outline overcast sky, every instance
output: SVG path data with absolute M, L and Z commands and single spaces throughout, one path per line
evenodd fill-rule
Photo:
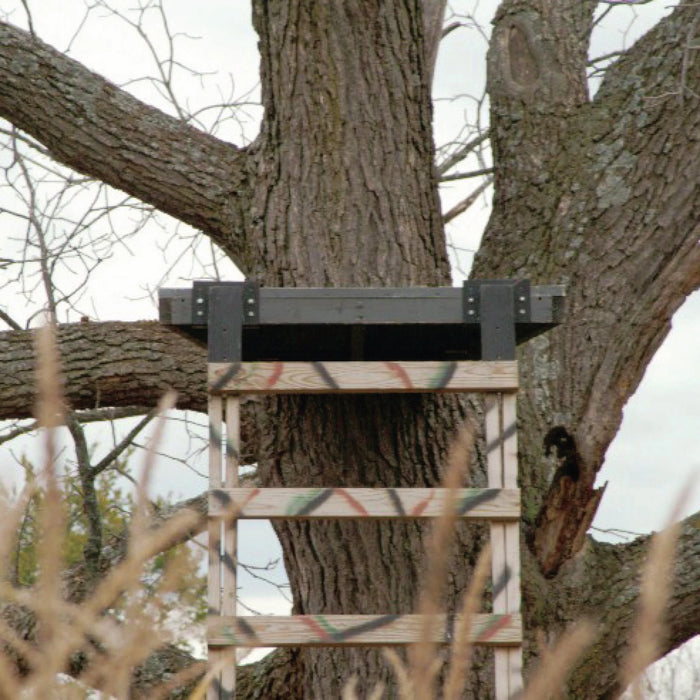
M 695 294 L 675 316 L 671 334 L 650 365 L 641 388 L 626 407 L 623 428 L 610 449 L 598 483 L 610 482 L 595 522 L 597 528 L 645 532 L 662 527 L 677 494 L 700 464 L 698 421 L 700 417 L 700 295 Z M 174 85 L 191 105 L 204 105 L 233 95 L 247 104 L 238 113 L 239 121 L 226 123 L 217 135 L 241 144 L 253 139 L 260 110 L 255 106 L 258 59 L 248 3 L 241 0 L 166 0 L 171 31 L 202 39 L 179 38 L 175 44 L 187 64 L 207 74 L 203 79 L 178 72 Z M 179 243 L 170 234 L 189 230 L 164 216 L 158 223 L 122 248 L 114 247 L 112 258 L 97 269 L 81 303 L 84 313 L 99 320 L 132 320 L 158 317 L 153 299 L 144 290 L 158 286 L 189 286 L 189 279 L 200 275 L 187 259 L 189 242 Z M 63 51 L 70 44 L 72 56 L 121 85 L 153 70 L 153 58 L 135 32 L 120 19 L 94 12 L 75 40 L 71 41 L 85 9 L 82 0 L 30 0 L 37 34 Z M 465 134 L 465 121 L 475 125 L 483 89 L 488 20 L 496 3 L 482 2 L 477 12 L 482 29 L 461 30 L 446 37 L 439 57 L 435 85 L 436 142 L 439 146 Z M 663 13 L 667 3 L 658 2 L 635 9 L 639 17 L 630 27 L 635 10 L 618 7 L 595 32 L 592 54 L 603 54 L 630 43 Z M 451 240 L 459 250 L 455 261 L 455 284 L 461 284 L 488 216 L 490 192 L 468 212 L 448 226 Z M 164 460 L 159 470 L 159 488 L 176 496 L 189 496 L 206 488 L 205 479 L 190 468 Z M 279 554 L 266 523 L 246 524 L 241 532 L 241 559 L 257 565 Z M 0 447 L 0 473 L 6 480 L 20 473 L 13 456 L 32 446 L 26 441 Z M 244 594 L 251 607 L 270 613 L 287 607 L 258 585 Z M 166 446 L 171 453 L 185 455 L 193 449 L 180 423 L 170 425 Z M 0 306 L 23 322 L 26 300 L 1 287 Z M 443 207 L 445 211 L 475 185 L 471 181 L 443 187 Z M 27 26 L 20 0 L 0 0 L 0 11 L 20 26 Z M 165 104 L 148 83 L 137 82 L 129 87 L 137 96 L 159 105 Z M 0 231 L 16 230 L 17 222 L 0 212 Z M 686 505 L 685 514 L 700 509 L 699 488 Z M 205 460 L 192 460 L 190 466 L 205 472 Z M 120 0 L 114 4 L 123 9 L 135 3 Z M 224 276 L 235 276 L 235 270 L 224 265 Z M 463 2 L 459 5 L 470 10 L 474 2 Z M 192 421 L 204 423 L 203 416 L 192 416 Z M 481 105 L 482 124 L 486 117 L 485 105 Z M 480 167 L 475 161 L 459 168 Z M 206 244 L 199 249 L 205 256 Z

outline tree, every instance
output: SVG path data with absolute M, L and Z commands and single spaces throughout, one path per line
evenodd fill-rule
M 146 596 L 152 595 L 160 586 L 169 562 L 177 558 L 181 573 L 176 580 L 178 584 L 170 600 L 163 600 L 159 611 L 164 619 L 177 616 L 182 618 L 180 625 L 183 629 L 189 624 L 202 621 L 206 616 L 206 577 L 199 572 L 199 558 L 189 543 L 182 543 L 160 553 L 149 562 L 143 577 L 143 591 Z M 116 468 L 102 472 L 96 480 L 96 488 L 99 514 L 104 531 L 102 545 L 117 549 L 122 546 L 120 540 L 127 531 L 134 505 L 132 496 L 124 491 L 118 482 L 118 475 L 129 471 L 125 460 Z M 39 515 L 44 499 L 44 489 L 39 486 L 30 498 L 21 518 L 15 546 L 11 556 L 9 577 L 20 587 L 35 583 L 39 568 L 39 543 L 43 536 Z M 85 555 L 91 532 L 90 524 L 84 506 L 84 497 L 79 479 L 68 471 L 63 480 L 66 532 L 64 539 L 64 558 L 66 567 L 78 567 L 85 562 Z M 36 482 L 35 468 L 24 458 L 23 465 L 27 473 L 27 479 Z M 158 510 L 168 507 L 159 499 L 153 505 Z
M 673 313 L 700 281 L 700 139 L 700 63 L 697 48 L 700 7 L 685 0 L 611 64 L 594 99 L 589 97 L 586 76 L 588 46 L 598 0 L 504 0 L 496 13 L 487 62 L 494 187 L 493 211 L 471 274 L 476 278 L 527 277 L 536 283 L 565 282 L 569 291 L 566 323 L 521 349 L 520 476 L 524 502 L 524 618 L 527 631 L 556 636 L 571 621 L 590 613 L 601 620 L 602 633 L 568 682 L 571 697 L 609 697 L 618 691 L 617 670 L 631 624 L 644 539 L 614 547 L 585 535 L 603 492 L 593 482 L 621 420 L 622 409 L 668 330 Z M 264 116 L 258 138 L 246 148 L 235 147 L 145 104 L 15 26 L 0 24 L 0 115 L 41 143 L 53 158 L 199 228 L 249 276 L 271 286 L 449 285 L 450 273 L 438 198 L 431 124 L 430 80 L 444 13 L 441 1 L 312 3 L 253 0 L 253 20 L 259 38 Z M 244 431 L 247 452 L 265 485 L 435 485 L 453 430 L 476 405 L 453 398 L 356 396 L 351 398 L 276 398 L 249 410 Z M 421 530 L 413 525 L 352 523 L 318 526 L 287 523 L 277 526 L 297 612 L 400 612 L 414 608 L 421 569 Z M 109 324 L 70 324 L 59 330 L 72 409 L 106 405 L 121 407 L 152 405 L 167 385 L 179 390 L 179 407 L 204 410 L 204 356 L 200 349 L 155 323 Z M 378 655 L 361 651 L 281 651 L 244 673 L 242 697 L 337 697 L 351 670 L 371 682 L 391 676 Z M 663 653 L 679 645 L 700 630 L 697 561 L 700 545 L 696 516 L 683 523 Z M 32 402 L 29 333 L 17 330 L 0 334 L 6 371 L 0 380 L 1 418 L 25 417 Z M 448 589 L 448 609 L 465 585 L 483 534 L 460 529 Z M 470 687 L 473 697 L 490 697 L 491 667 L 477 656 Z M 574 477 L 551 480 L 552 466 L 566 460 Z M 148 672 L 135 679 L 135 693 L 147 694 Z M 477 486 L 485 481 L 481 460 L 470 477 Z M 536 654 L 532 636 L 525 650 L 528 660 Z

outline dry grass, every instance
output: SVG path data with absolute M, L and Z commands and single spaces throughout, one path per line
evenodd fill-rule
M 0 698 L 85 697 L 84 687 L 95 687 L 117 698 L 129 698 L 133 670 L 169 638 L 157 625 L 159 598 L 175 588 L 179 573 L 175 570 L 166 575 L 154 597 L 144 597 L 141 584 L 145 563 L 179 537 L 191 530 L 199 518 L 196 513 L 181 513 L 156 530 L 150 528 L 147 490 L 163 420 L 158 423 L 137 490 L 137 500 L 125 555 L 79 603 L 69 601 L 62 556 L 62 539 L 65 529 L 62 500 L 56 466 L 55 428 L 63 424 L 64 406 L 60 388 L 58 356 L 51 326 L 37 334 L 38 396 L 37 414 L 45 447 L 45 463 L 39 477 L 45 496 L 41 513 L 40 574 L 33 588 L 18 588 L 7 581 L 0 581 L 0 637 L 4 653 L 0 653 Z M 455 530 L 457 491 L 464 483 L 473 447 L 473 431 L 464 427 L 450 454 L 443 484 L 448 495 L 443 515 L 435 521 L 427 542 L 428 564 L 417 611 L 427 616 L 420 641 L 409 650 L 407 666 L 393 649 L 386 649 L 384 655 L 394 672 L 402 700 L 421 700 L 438 697 L 456 700 L 464 693 L 472 649 L 470 634 L 473 617 L 478 611 L 489 574 L 491 552 L 488 546 L 481 553 L 461 605 L 442 689 L 435 688 L 444 662 L 435 642 L 434 615 L 441 610 L 451 539 Z M 653 537 L 642 577 L 638 612 L 629 650 L 619 673 L 624 687 L 632 683 L 636 697 L 640 697 L 637 679 L 646 666 L 657 657 L 663 635 L 663 613 L 667 603 L 678 525 L 673 525 Z M 538 700 L 559 695 L 570 669 L 595 636 L 595 625 L 584 621 L 564 633 L 553 648 L 543 651 L 540 665 L 531 676 L 522 700 Z M 7 561 L 13 547 L 19 521 L 38 485 L 29 481 L 14 502 L 4 503 L 0 529 L 0 560 Z M 189 682 L 203 671 L 203 666 L 196 663 L 151 692 L 150 698 L 164 697 L 180 684 Z M 213 677 L 235 658 L 233 654 L 221 656 L 220 661 L 204 675 L 190 698 L 202 700 Z M 58 678 L 78 652 L 84 655 L 84 671 L 77 676 L 82 685 L 67 686 Z M 357 699 L 357 678 L 352 678 L 344 690 L 343 700 Z M 174 404 L 174 396 L 165 396 L 159 407 L 160 416 Z M 377 700 L 384 696 L 385 688 L 379 684 L 367 698 Z M 24 615 L 25 625 L 10 624 Z M 118 616 L 113 611 L 118 600 L 120 604 Z
M 472 645 L 469 635 L 473 616 L 477 613 L 490 571 L 491 551 L 488 544 L 481 553 L 462 603 L 453 641 L 448 654 L 450 661 L 442 688 L 437 693 L 434 686 L 444 663 L 434 642 L 433 626 L 429 620 L 424 628 L 422 639 L 410 649 L 408 667 L 392 648 L 384 649 L 384 656 L 395 674 L 400 700 L 427 700 L 440 697 L 446 700 L 457 700 L 463 695 L 467 682 Z M 668 528 L 652 537 L 643 571 L 638 611 L 630 638 L 630 646 L 621 668 L 622 688 L 632 685 L 635 700 L 641 700 L 639 678 L 644 669 L 658 657 L 663 631 L 663 613 L 669 597 L 673 559 L 680 526 L 672 523 Z M 454 508 L 456 493 L 465 478 L 473 443 L 472 431 L 466 426 L 459 435 L 449 457 L 443 485 L 451 494 L 443 514 L 435 521 L 426 546 L 428 557 L 428 574 L 422 590 L 418 611 L 429 616 L 439 612 L 447 564 L 447 554 L 456 519 Z M 542 649 L 540 662 L 531 675 L 520 700 L 544 700 L 561 696 L 567 677 L 585 650 L 597 638 L 597 627 L 592 621 L 582 620 L 565 631 L 551 648 Z M 343 700 L 359 700 L 353 679 L 345 689 Z M 680 501 L 673 510 L 671 522 L 676 521 L 683 505 Z M 384 688 L 376 687 L 370 697 L 374 698 Z M 686 496 L 691 490 L 689 484 L 682 492 Z
M 480 554 L 471 580 L 464 597 L 455 631 L 455 635 L 450 656 L 451 660 L 444 688 L 444 700 L 458 700 L 466 683 L 472 647 L 470 636 L 473 618 L 478 611 L 489 573 L 491 561 L 491 548 L 489 543 Z
M 651 538 L 648 554 L 642 570 L 638 608 L 628 650 L 620 669 L 620 681 L 623 688 L 631 687 L 634 700 L 641 700 L 642 694 L 640 681 L 643 671 L 658 657 L 666 632 L 664 624 L 664 613 L 670 596 L 673 574 L 673 565 L 680 528 L 678 520 L 692 488 L 695 477 L 692 477 L 688 484 L 680 491 L 680 495 L 671 513 L 668 526 Z
M 457 491 L 465 481 L 474 443 L 472 427 L 466 425 L 460 432 L 449 455 L 443 485 L 448 491 L 448 500 L 441 516 L 435 521 L 427 543 L 428 560 L 426 581 L 421 594 L 418 611 L 428 617 L 421 640 L 409 649 L 409 664 L 408 669 L 394 649 L 385 649 L 384 654 L 395 674 L 401 700 L 425 700 L 440 697 L 446 700 L 458 700 L 463 694 L 468 681 L 468 670 L 473 646 L 470 635 L 474 615 L 478 612 L 490 572 L 491 548 L 488 544 L 480 554 L 469 585 L 463 597 L 449 654 L 450 662 L 445 674 L 442 688 L 436 693 L 435 685 L 443 664 L 442 657 L 438 653 L 431 616 L 439 612 L 447 569 L 447 558 L 456 522 Z M 541 700 L 561 686 L 579 655 L 594 637 L 593 625 L 582 624 L 565 634 L 550 654 L 548 663 L 543 665 L 523 697 L 529 700 Z M 357 700 L 357 696 L 351 690 L 343 700 Z
M 596 635 L 595 625 L 587 621 L 582 621 L 565 632 L 552 649 L 545 650 L 541 657 L 540 664 L 530 679 L 522 696 L 521 700 L 543 700 L 547 698 L 560 696 L 567 676 L 577 660 L 588 645 L 592 643 Z
M 195 513 L 182 513 L 157 530 L 149 529 L 147 487 L 154 461 L 154 445 L 149 449 L 137 492 L 137 501 L 126 554 L 79 604 L 71 601 L 63 558 L 64 513 L 56 463 L 55 429 L 64 423 L 64 405 L 60 390 L 59 363 L 52 327 L 48 326 L 37 333 L 36 347 L 38 360 L 37 382 L 38 390 L 37 416 L 45 446 L 45 461 L 39 478 L 44 492 L 43 506 L 40 512 L 39 573 L 35 586 L 19 589 L 6 580 L 0 581 L 0 601 L 3 613 L 0 623 L 0 633 L 5 653 L 0 654 L 0 698 L 84 697 L 86 691 L 82 687 L 96 687 L 117 698 L 129 698 L 133 669 L 157 648 L 170 640 L 157 624 L 160 601 L 176 587 L 177 572 L 166 573 L 155 595 L 147 598 L 143 595 L 142 578 L 145 564 L 170 543 L 193 528 L 198 519 Z M 17 526 L 37 484 L 29 482 L 15 503 L 7 503 L 0 529 L 0 556 L 6 562 L 14 545 Z M 60 677 L 79 653 L 85 656 L 84 671 L 78 678 L 82 685 L 67 685 Z M 160 406 L 161 413 L 173 405 L 174 397 L 166 396 Z M 20 636 L 7 620 L 14 620 L 25 633 Z M 158 441 L 163 421 L 162 416 L 154 438 Z M 120 602 L 118 615 L 110 611 Z
M 435 615 L 441 611 L 444 586 L 446 581 L 450 547 L 457 520 L 457 507 L 458 490 L 466 479 L 474 444 L 471 426 L 464 426 L 454 442 L 448 458 L 448 462 L 443 483 L 447 496 L 441 516 L 435 520 L 426 544 L 428 558 L 426 566 L 427 576 L 423 584 L 418 606 L 418 613 L 424 615 L 424 623 L 420 641 L 410 649 L 409 656 L 411 685 L 417 698 L 433 698 L 435 679 L 440 670 L 435 639 Z

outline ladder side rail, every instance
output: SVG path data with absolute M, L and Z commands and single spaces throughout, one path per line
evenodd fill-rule
M 504 443 L 503 448 L 503 486 L 507 488 L 517 488 L 518 462 L 517 449 L 517 394 L 504 394 L 502 411 Z M 521 602 L 521 566 L 520 543 L 520 525 L 518 521 L 503 524 L 505 539 L 505 557 L 511 572 L 506 586 L 506 611 L 511 614 L 520 614 Z M 507 649 L 508 661 L 509 697 L 513 697 L 523 691 L 522 666 L 522 646 Z
M 488 486 L 492 488 L 504 488 L 504 452 L 503 429 L 503 393 L 489 394 L 485 397 L 485 431 L 487 450 L 487 464 Z M 490 535 L 492 550 L 492 567 L 493 613 L 503 615 L 508 614 L 507 586 L 510 575 L 509 564 L 507 557 L 505 524 L 501 523 L 490 523 Z M 495 649 L 494 654 L 495 688 L 495 700 L 509 700 L 510 675 L 509 654 L 508 649 Z
M 222 588 L 222 545 L 223 523 L 221 517 L 208 516 L 208 604 L 209 616 L 220 617 L 223 611 Z M 210 395 L 208 405 L 209 435 L 209 491 L 222 487 L 222 450 L 223 428 L 223 402 L 221 397 Z M 207 690 L 207 700 L 221 700 L 224 694 L 222 672 L 218 670 Z M 220 667 L 228 652 L 209 645 L 208 654 L 210 669 Z
M 235 617 L 237 613 L 237 518 L 229 516 L 223 520 L 224 536 L 224 547 L 222 571 L 222 598 L 221 615 Z M 225 423 L 226 427 L 225 444 L 225 465 L 223 487 L 234 488 L 239 485 L 240 425 L 240 399 L 238 395 L 229 395 L 225 401 Z M 235 697 L 237 660 L 234 653 L 234 658 L 222 668 L 221 684 L 223 697 Z

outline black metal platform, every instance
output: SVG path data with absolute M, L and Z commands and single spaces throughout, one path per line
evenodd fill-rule
M 250 282 L 195 282 L 192 289 L 159 289 L 159 316 L 162 323 L 174 326 L 209 347 L 209 361 L 424 360 L 457 359 L 512 359 L 517 345 L 557 325 L 563 318 L 565 291 L 562 285 L 530 285 L 527 280 L 480 280 L 465 282 L 464 287 L 376 288 L 265 288 Z

